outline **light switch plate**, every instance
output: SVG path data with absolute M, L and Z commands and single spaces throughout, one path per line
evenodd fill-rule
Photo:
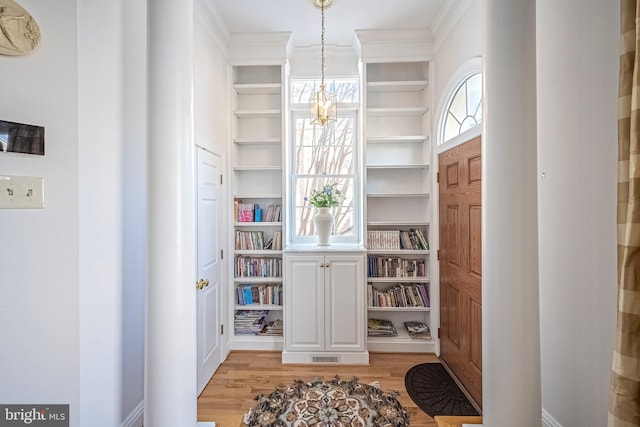
M 0 175 L 0 209 L 40 209 L 44 208 L 44 178 L 40 177 L 12 176 L 8 176 Z

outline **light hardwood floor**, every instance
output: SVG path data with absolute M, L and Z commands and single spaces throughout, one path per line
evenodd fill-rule
M 413 366 L 422 363 L 438 361 L 434 354 L 390 354 L 374 353 L 370 354 L 370 366 L 346 365 L 281 365 L 281 352 L 265 352 L 233 351 L 218 369 L 198 399 L 198 421 L 215 421 L 218 427 L 239 427 L 244 413 L 255 404 L 254 397 L 259 394 L 269 394 L 277 385 L 288 385 L 296 379 L 310 381 L 318 376 L 328 379 L 338 375 L 343 379 L 351 379 L 354 375 L 366 384 L 378 380 L 383 391 L 397 390 L 400 394 L 399 401 L 409 413 L 411 427 L 436 427 L 435 421 L 416 406 L 407 394 L 404 384 L 405 373 Z

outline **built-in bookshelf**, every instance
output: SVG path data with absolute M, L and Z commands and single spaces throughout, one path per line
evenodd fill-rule
M 372 330 L 368 339 L 368 350 L 373 351 L 434 351 L 434 341 L 423 334 L 411 336 L 405 325 L 424 325 L 428 328 L 432 326 L 431 311 L 429 228 L 431 216 L 430 191 L 431 186 L 430 167 L 431 151 L 429 136 L 431 132 L 429 118 L 429 61 L 365 62 L 364 67 L 366 117 L 365 126 L 366 219 L 368 258 L 367 292 L 368 300 L 368 317 L 374 325 L 393 323 L 394 334 L 382 334 Z
M 233 335 L 229 341 L 232 349 L 282 349 L 283 291 L 282 263 L 283 221 L 283 137 L 284 73 L 282 65 L 272 65 L 237 65 L 232 67 L 232 106 L 231 165 L 232 179 L 233 233 L 229 238 L 235 253 L 229 265 L 233 278 L 229 294 Z

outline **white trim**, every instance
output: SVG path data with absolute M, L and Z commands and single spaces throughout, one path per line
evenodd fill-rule
M 216 423 L 214 422 L 197 422 L 197 426 L 200 427 L 215 427 L 216 425 Z
M 195 11 L 195 15 L 202 23 L 218 47 L 225 57 L 228 57 L 228 46 L 230 38 L 230 31 L 219 10 L 216 3 L 214 2 L 202 0 L 196 0 L 194 5 Z
M 121 427 L 142 427 L 143 423 L 144 407 L 144 400 L 142 400 L 126 418 L 121 424 Z
M 543 408 L 542 411 L 542 426 L 545 427 L 564 427 L 557 421 Z
M 438 52 L 444 41 L 451 32 L 459 20 L 466 11 L 468 7 L 472 2 L 471 0 L 453 0 L 455 1 L 445 2 L 437 14 L 431 26 L 431 28 L 434 40 L 434 52 Z
M 436 152 L 441 144 L 442 132 L 446 110 L 451 102 L 459 87 L 471 76 L 478 73 L 482 73 L 483 70 L 481 57 L 474 57 L 463 63 L 449 79 L 439 101 L 434 117 L 434 121 L 436 124 L 434 137 Z
M 471 128 L 442 144 L 436 147 L 436 155 L 442 153 L 455 147 L 465 143 L 473 139 L 478 136 L 482 135 L 482 123 L 481 123 Z

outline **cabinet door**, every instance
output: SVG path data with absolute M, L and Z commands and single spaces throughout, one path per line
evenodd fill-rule
M 325 310 L 327 334 L 326 339 L 326 351 L 364 351 L 364 321 L 365 317 L 364 296 L 364 257 L 359 255 L 326 255 L 324 272 L 325 276 Z
M 324 269 L 319 266 L 324 263 L 324 256 L 285 256 L 285 271 L 287 283 L 285 287 L 285 341 L 287 350 L 294 351 L 324 351 L 324 324 Z

